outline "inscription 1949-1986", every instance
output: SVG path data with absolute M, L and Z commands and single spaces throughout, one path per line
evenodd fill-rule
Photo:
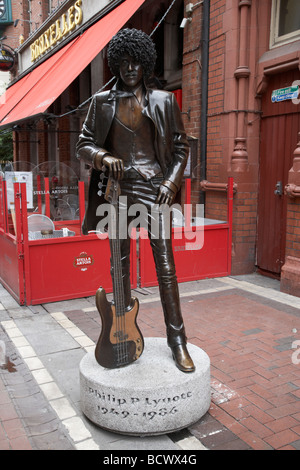
M 125 418 L 131 415 L 137 416 L 141 413 L 144 418 L 151 420 L 157 417 L 162 417 L 168 415 L 173 415 L 177 413 L 180 402 L 190 399 L 192 396 L 192 392 L 188 391 L 174 396 L 154 399 L 155 398 L 143 398 L 131 397 L 126 399 L 117 397 L 112 394 L 107 394 L 91 387 L 90 386 L 88 391 L 90 395 L 94 395 L 102 403 L 97 406 L 98 411 L 103 414 L 111 414 Z M 134 407 L 134 411 L 128 411 L 133 407 Z M 138 405 L 138 408 L 135 408 L 134 405 Z

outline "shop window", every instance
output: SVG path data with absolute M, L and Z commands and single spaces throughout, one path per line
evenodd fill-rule
M 278 46 L 295 40 L 300 38 L 300 15 L 299 0 L 273 0 L 272 7 L 272 15 L 271 34 L 270 47 Z

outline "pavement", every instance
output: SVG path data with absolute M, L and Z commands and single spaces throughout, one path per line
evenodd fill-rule
M 136 437 L 111 433 L 96 426 L 82 415 L 80 404 L 79 364 L 84 355 L 94 347 L 99 335 L 101 324 L 93 297 L 26 307 L 21 307 L 0 284 L 0 450 L 98 450 L 112 453 L 146 451 L 163 453 L 198 454 L 206 450 L 300 450 L 300 299 L 280 292 L 279 282 L 256 274 L 203 280 L 180 284 L 182 308 L 189 342 L 203 349 L 211 359 L 211 405 L 209 411 L 196 423 L 181 431 L 162 436 Z M 157 287 L 136 290 L 135 295 L 141 300 L 138 322 L 144 337 L 166 337 Z

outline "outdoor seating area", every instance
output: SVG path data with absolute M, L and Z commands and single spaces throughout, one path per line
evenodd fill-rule
M 11 171 L 2 173 L 0 184 L 0 281 L 20 305 L 29 305 L 90 296 L 101 286 L 108 292 L 112 292 L 112 283 L 110 275 L 110 252 L 108 239 L 99 238 L 95 232 L 84 236 L 81 229 L 86 207 L 85 186 L 83 181 L 78 181 L 71 170 L 59 164 L 43 175 L 41 171 Z M 227 221 L 208 220 L 203 217 L 189 221 L 175 219 L 172 234 L 178 281 L 181 282 L 228 275 L 231 269 L 231 245 L 233 184 L 229 179 L 227 205 Z M 132 287 L 147 287 L 157 285 L 155 269 L 149 240 L 142 230 L 139 237 L 132 238 L 131 263 L 131 273 Z M 186 179 L 186 202 L 190 201 L 190 182 Z

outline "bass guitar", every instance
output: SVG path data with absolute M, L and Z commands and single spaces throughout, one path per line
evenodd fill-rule
M 102 324 L 102 328 L 100 336 L 96 346 L 95 355 L 97 362 L 102 366 L 110 369 L 119 368 L 130 364 L 137 360 L 141 355 L 144 349 L 144 342 L 143 337 L 137 323 L 137 317 L 139 309 L 139 303 L 137 298 L 132 297 L 130 306 L 125 306 L 122 273 L 119 228 L 118 202 L 120 194 L 120 187 L 119 182 L 109 177 L 107 184 L 105 199 L 111 204 L 112 214 L 110 221 L 111 225 L 110 235 L 111 257 L 113 272 L 113 301 L 110 303 L 107 299 L 106 292 L 102 287 L 97 290 L 96 295 L 96 306 L 100 315 Z

